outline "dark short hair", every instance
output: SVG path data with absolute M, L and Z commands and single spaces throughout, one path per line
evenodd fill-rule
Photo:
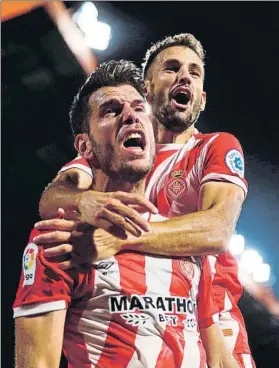
M 202 45 L 192 34 L 188 33 L 183 33 L 172 36 L 169 36 L 163 39 L 158 41 L 151 46 L 147 51 L 144 58 L 142 65 L 143 78 L 147 77 L 147 72 L 157 55 L 163 50 L 170 47 L 177 46 L 184 46 L 192 49 L 199 56 L 203 63 L 205 58 L 205 52 Z
M 101 63 L 92 73 L 81 87 L 74 99 L 70 109 L 70 123 L 74 136 L 80 133 L 89 132 L 89 117 L 92 112 L 89 105 L 89 101 L 91 94 L 103 87 L 112 86 L 119 86 L 125 84 L 132 85 L 143 97 L 145 91 L 141 73 L 141 70 L 132 62 L 125 60 L 121 60 L 117 61 L 113 60 L 112 61 Z

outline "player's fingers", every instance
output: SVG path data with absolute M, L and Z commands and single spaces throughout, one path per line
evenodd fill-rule
M 61 270 L 65 270 L 75 267 L 75 265 L 73 261 L 72 262 L 72 258 L 71 260 L 66 260 L 68 261 L 61 262 L 57 264 L 58 268 L 63 269 Z
M 115 193 L 113 197 L 119 200 L 125 204 L 128 205 L 136 205 L 143 209 L 145 209 L 145 211 L 149 211 L 152 213 L 156 214 L 159 212 L 158 211 L 157 207 L 144 197 L 138 194 L 121 192 L 122 191 L 119 191 Z
M 81 253 L 76 252 L 72 252 L 71 255 L 71 259 L 63 261 L 58 263 L 58 267 L 61 269 L 66 270 L 70 268 L 74 268 L 83 267 L 83 269 L 85 265 L 94 261 L 94 256 L 92 259 L 92 256 L 90 262 L 88 262 L 89 260 L 89 258 L 84 255 L 79 254 Z
M 118 214 L 105 208 L 103 208 L 99 213 L 96 220 L 96 223 L 98 227 L 98 220 L 106 220 L 112 224 L 118 227 L 124 231 L 126 231 L 133 235 L 137 237 L 141 235 L 141 231 L 132 223 L 131 223 L 129 219 L 125 219 L 125 217 Z M 109 232 L 109 227 L 108 229 L 104 229 Z
M 72 233 L 67 231 L 59 231 L 55 230 L 57 231 L 41 234 L 33 238 L 34 243 L 42 245 L 54 243 L 64 243 L 69 242 Z
M 52 248 L 44 249 L 43 253 L 46 258 L 50 258 L 64 255 L 69 254 L 73 251 L 73 247 L 71 244 L 67 243 L 68 244 L 63 244 L 56 246 Z
M 62 208 L 58 208 L 58 215 L 60 218 L 64 218 L 66 214 L 65 210 Z
M 74 210 L 66 210 L 64 215 L 63 217 L 68 220 L 75 221 L 80 221 L 82 220 L 82 216 L 81 216 L 80 212 L 78 212 Z
M 51 219 L 49 220 L 44 220 L 37 222 L 34 226 L 36 229 L 41 230 L 54 230 L 69 231 L 73 231 L 76 222 L 63 219 Z
M 136 228 L 138 227 L 145 231 L 150 231 L 150 226 L 148 222 L 144 220 L 142 216 L 136 211 L 132 208 L 122 204 L 121 202 L 117 201 L 118 202 L 111 201 L 111 202 L 106 203 L 105 208 L 109 210 L 113 213 L 119 214 L 122 218 L 126 219 L 126 224 L 128 221 L 128 224 L 132 225 Z
M 107 231 L 108 232 L 115 237 L 123 240 L 126 240 L 128 236 L 127 235 L 126 231 L 118 227 L 119 226 L 112 225 L 112 227 L 111 225 Z

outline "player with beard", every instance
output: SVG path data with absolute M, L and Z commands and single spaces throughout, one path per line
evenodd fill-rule
M 225 340 L 241 366 L 250 367 L 254 365 L 250 352 L 245 325 L 237 303 L 243 291 L 237 276 L 238 269 L 236 260 L 227 250 L 228 241 L 235 228 L 247 190 L 247 183 L 244 177 L 244 161 L 241 146 L 235 137 L 227 133 L 200 134 L 194 127 L 200 113 L 205 108 L 206 94 L 203 89 L 204 75 L 204 52 L 201 44 L 191 34 L 182 34 L 167 38 L 154 44 L 147 52 L 143 69 L 147 92 L 147 99 L 152 109 L 151 117 L 156 135 L 156 141 L 163 145 L 157 147 L 156 161 L 147 184 L 146 195 L 158 208 L 162 214 L 172 218 L 162 223 L 151 223 L 151 230 L 137 239 L 129 237 L 127 241 L 119 242 L 115 241 L 108 247 L 100 241 L 97 247 L 98 251 L 97 259 L 102 259 L 107 254 L 113 254 L 124 246 L 154 254 L 176 255 L 221 254 L 210 258 L 214 277 L 214 289 L 216 302 L 219 308 L 220 323 Z M 44 194 L 41 201 L 41 215 L 46 218 L 55 217 L 58 207 L 77 210 L 84 221 L 100 227 L 115 235 L 115 229 L 119 227 L 129 232 L 128 225 L 134 228 L 129 231 L 133 235 L 139 235 L 140 231 L 130 216 L 127 221 L 123 221 L 122 210 L 126 203 L 124 193 L 107 193 L 107 197 L 90 190 L 80 191 L 89 188 L 92 182 L 92 170 L 83 158 L 79 157 L 63 167 L 57 178 Z M 40 241 L 49 242 L 67 242 L 71 236 L 68 232 L 74 224 L 65 221 L 55 222 L 51 220 L 37 226 L 61 230 L 61 232 L 40 237 Z M 49 254 L 58 254 L 69 251 L 73 248 L 69 245 L 49 250 Z M 69 261 L 61 265 L 65 267 L 71 265 L 74 261 Z M 84 260 L 82 253 L 79 259 L 75 257 L 76 262 Z M 111 211 L 111 200 L 117 201 Z M 122 208 L 119 212 L 116 203 Z
M 210 270 L 206 257 L 158 257 L 137 252 L 123 251 L 103 262 L 98 262 L 65 272 L 58 268 L 56 263 L 47 261 L 42 248 L 34 243 L 34 238 L 38 231 L 34 230 L 31 234 L 29 243 L 24 252 L 22 274 L 14 306 L 14 315 L 16 319 L 16 353 L 17 367 L 55 368 L 59 366 L 62 343 L 70 367 L 163 367 L 180 367 L 203 368 L 207 367 L 205 352 L 201 343 L 196 318 L 197 314 L 205 345 L 209 354 L 207 358 L 210 367 L 236 368 L 237 364 L 226 350 L 218 327 L 214 322 L 215 304 L 212 299 Z M 133 64 L 123 61 L 113 62 L 103 64 L 95 70 L 80 91 L 73 106 L 72 123 L 75 132 L 80 132 L 76 141 L 79 153 L 85 157 L 94 169 L 94 180 L 93 189 L 99 191 L 123 189 L 129 193 L 145 194 L 145 177 L 152 167 L 155 154 L 155 146 L 152 125 L 145 108 L 140 72 Z M 82 248 L 91 241 L 91 252 L 96 237 L 101 230 L 84 223 L 78 223 L 73 233 L 74 243 Z M 144 216 L 158 222 L 162 220 L 161 215 L 153 215 L 148 212 Z M 84 107 L 84 119 L 80 119 L 79 112 Z

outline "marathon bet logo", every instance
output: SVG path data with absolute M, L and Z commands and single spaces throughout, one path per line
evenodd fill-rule
M 188 298 L 172 296 L 147 296 L 131 295 L 131 297 L 120 295 L 118 296 L 109 297 L 109 308 L 111 313 L 126 313 L 121 315 L 126 321 L 128 323 L 134 326 L 139 325 L 144 325 L 148 318 L 146 318 L 139 312 L 152 310 L 162 311 L 163 313 L 156 315 L 160 322 L 165 322 L 170 325 L 177 325 L 177 316 L 172 314 L 195 315 L 196 307 L 196 302 L 192 298 Z M 167 315 L 164 313 L 170 313 L 173 315 Z

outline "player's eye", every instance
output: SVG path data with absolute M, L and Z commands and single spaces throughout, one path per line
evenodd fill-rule
M 142 105 L 138 105 L 135 107 L 135 111 L 141 112 L 145 112 L 145 107 Z
M 200 77 L 200 72 L 193 70 L 194 71 L 190 71 L 190 74 L 195 77 Z
M 178 72 L 179 71 L 179 67 L 177 66 L 168 66 L 164 69 L 165 71 Z
M 121 112 L 122 110 L 120 106 L 118 107 L 108 107 L 103 110 L 103 116 L 106 117 L 111 117 L 118 116 Z

